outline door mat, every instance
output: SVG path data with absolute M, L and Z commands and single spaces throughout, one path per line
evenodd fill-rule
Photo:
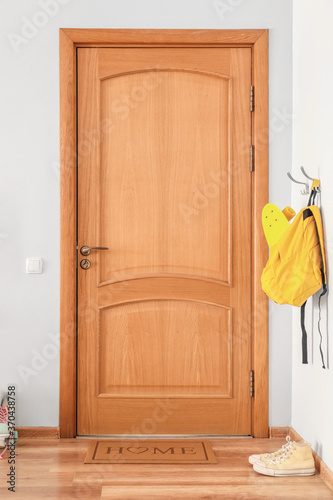
M 120 464 L 154 464 L 172 464 L 217 463 L 216 457 L 209 441 L 203 440 L 137 440 L 133 439 L 131 440 L 103 440 L 93 441 L 90 445 L 84 463 L 95 464 L 117 463 Z

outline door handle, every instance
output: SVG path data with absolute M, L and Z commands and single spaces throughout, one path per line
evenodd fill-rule
M 80 250 L 80 253 L 84 256 L 86 256 L 90 254 L 91 252 L 91 250 L 107 250 L 110 248 L 106 247 L 94 247 L 82 246 Z

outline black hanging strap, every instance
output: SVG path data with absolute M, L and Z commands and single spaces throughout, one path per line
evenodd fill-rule
M 310 196 L 308 202 L 308 206 L 314 205 L 315 200 L 317 193 L 316 187 L 315 189 L 314 187 L 311 191 Z
M 322 368 L 324 369 L 326 368 L 325 365 L 324 357 L 322 349 L 322 335 L 320 327 L 321 317 L 321 299 L 327 292 L 327 286 L 328 285 L 324 284 L 322 293 L 320 295 L 318 301 L 319 316 L 318 319 L 318 329 L 320 337 L 320 345 L 319 345 L 322 362 Z
M 319 246 L 322 264 L 321 271 L 322 280 L 323 288 L 318 300 L 318 308 L 319 310 L 318 315 L 319 313 L 318 320 L 318 330 L 320 337 L 320 342 L 319 346 L 322 362 L 322 369 L 326 369 L 323 352 L 322 349 L 322 335 L 320 326 L 321 320 L 321 299 L 327 292 L 327 286 L 325 278 L 324 267 L 324 257 L 323 250 L 320 239 L 317 224 L 316 222 L 316 227 Z
M 307 334 L 305 326 L 305 311 L 306 301 L 301 307 L 301 319 L 302 339 L 302 363 L 304 364 L 308 364 L 307 342 Z

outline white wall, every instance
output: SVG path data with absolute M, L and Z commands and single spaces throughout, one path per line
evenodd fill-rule
M 104 28 L 200 28 L 204 29 L 249 28 L 270 28 L 270 200 L 282 207 L 290 203 L 290 186 L 285 174 L 291 163 L 291 122 L 292 82 L 291 77 L 292 3 L 288 0 L 135 0 L 18 0 L 10 2 L 0 0 L 0 48 L 2 76 L 0 80 L 2 121 L 0 134 L 2 169 L 0 192 L 0 268 L 1 283 L 0 292 L 2 352 L 0 366 L 1 388 L 5 389 L 8 383 L 16 383 L 18 388 L 18 426 L 58 426 L 58 350 L 56 338 L 59 328 L 59 177 L 58 173 L 59 149 L 58 31 L 59 27 Z M 270 425 L 290 425 L 291 415 L 291 313 L 287 306 L 270 308 Z M 45 273 L 41 275 L 25 275 L 25 258 L 40 256 L 45 260 Z M 40 15 L 42 3 L 49 5 L 49 15 Z M 36 29 L 27 22 L 43 25 Z
M 312 177 L 319 176 L 322 186 L 321 203 L 326 241 L 326 251 L 329 275 L 328 286 L 332 290 L 333 280 L 329 272 L 333 270 L 333 150 L 332 145 L 333 139 L 333 64 L 333 42 L 332 38 L 333 4 L 331 0 L 294 0 L 294 13 L 293 28 L 294 32 L 293 91 L 294 113 L 293 140 L 293 157 L 294 175 L 300 177 L 299 168 L 302 164 Z M 314 449 L 329 467 L 333 470 L 333 341 L 329 338 L 329 352 L 330 362 L 329 369 L 322 370 L 319 349 L 319 335 L 317 326 L 318 314 L 317 297 L 307 308 L 308 322 L 309 365 L 301 365 L 301 351 L 299 317 L 299 311 L 295 312 L 293 319 L 292 418 L 292 426 L 303 438 L 311 442 Z M 327 357 L 327 332 L 332 333 L 333 319 L 332 312 L 333 298 L 330 294 L 323 299 L 322 318 L 322 328 L 324 339 L 324 351 Z M 306 198 L 301 196 L 298 188 L 293 188 L 293 202 L 295 210 L 304 206 Z

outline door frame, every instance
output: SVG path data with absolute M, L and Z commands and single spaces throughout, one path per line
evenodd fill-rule
M 60 390 L 59 425 L 61 438 L 71 438 L 76 436 L 77 350 L 77 154 L 77 70 L 76 55 L 78 47 L 250 47 L 252 51 L 252 84 L 255 90 L 255 109 L 252 115 L 252 137 L 255 155 L 255 165 L 252 174 L 252 316 L 251 320 L 252 334 L 252 369 L 254 373 L 255 388 L 252 400 L 252 437 L 268 437 L 268 300 L 261 288 L 261 274 L 268 257 L 268 248 L 261 226 L 261 209 L 268 201 L 268 154 L 269 148 L 268 99 L 268 29 L 250 30 L 199 30 L 119 29 L 60 29 L 60 221 Z

